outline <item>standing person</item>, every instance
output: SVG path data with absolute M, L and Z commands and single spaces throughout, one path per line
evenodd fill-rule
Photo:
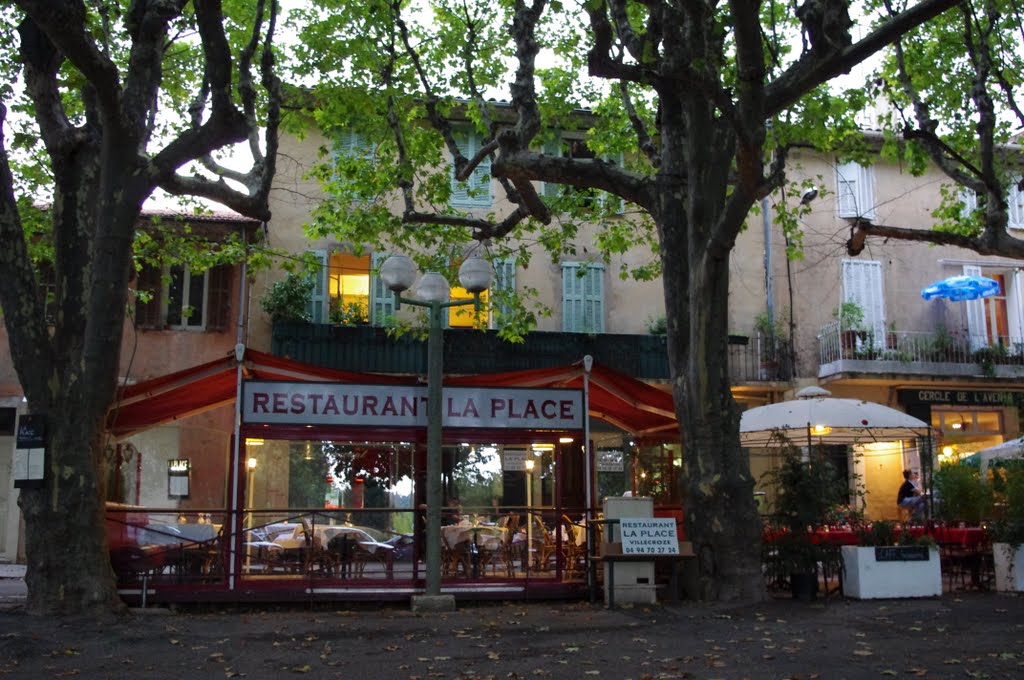
M 903 469 L 904 482 L 900 487 L 898 492 L 897 505 L 902 508 L 908 508 L 911 512 L 911 516 L 923 514 L 925 498 L 921 490 L 917 485 L 917 480 L 920 478 L 918 473 L 909 469 Z

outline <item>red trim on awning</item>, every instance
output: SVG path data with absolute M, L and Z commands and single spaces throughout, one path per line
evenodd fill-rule
M 122 388 L 108 414 L 107 428 L 114 436 L 123 437 L 235 402 L 237 380 L 237 364 L 233 355 Z M 606 367 L 594 364 L 589 377 L 589 414 L 635 435 L 664 434 L 677 435 L 678 430 L 671 393 Z M 365 384 L 384 384 L 405 385 L 418 383 L 420 378 L 355 372 L 319 367 L 247 349 L 242 368 L 246 379 Z M 449 378 L 445 384 L 455 386 L 583 388 L 583 365 L 574 364 L 560 367 Z

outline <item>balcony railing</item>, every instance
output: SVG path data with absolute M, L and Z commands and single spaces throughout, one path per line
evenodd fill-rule
M 649 380 L 668 380 L 669 369 L 665 337 L 659 335 L 534 332 L 527 334 L 522 344 L 502 341 L 494 330 L 482 332 L 468 329 L 446 329 L 444 333 L 444 371 L 454 374 L 477 374 L 561 366 L 578 361 L 588 354 L 597 362 L 634 377 Z M 345 370 L 408 374 L 424 373 L 426 369 L 426 343 L 409 334 L 397 338 L 389 337 L 383 328 L 300 323 L 278 323 L 273 328 L 272 353 L 312 364 Z M 728 350 L 730 377 L 733 383 L 784 382 L 792 378 L 793 372 L 789 342 L 744 336 L 731 338 Z
M 993 339 L 983 335 L 954 334 L 942 329 L 931 331 L 889 331 L 881 336 L 872 332 L 840 329 L 838 322 L 831 322 L 822 328 L 818 337 L 820 366 L 819 378 L 845 371 L 928 374 L 948 376 L 979 376 L 993 378 L 1019 378 L 1024 376 L 1024 338 L 1000 337 Z

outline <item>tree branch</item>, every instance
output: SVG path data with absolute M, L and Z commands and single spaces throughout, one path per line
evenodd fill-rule
M 5 273 L 0 278 L 0 302 L 7 325 L 19 328 L 19 333 L 8 333 L 12 356 L 18 356 L 24 359 L 15 366 L 19 369 L 19 378 L 27 396 L 36 404 L 46 403 L 43 397 L 43 385 L 51 372 L 52 361 L 51 346 L 46 327 L 43 301 L 29 257 L 23 226 L 14 194 L 14 184 L 4 138 L 7 109 L 0 101 L 0 242 L 6 244 L 0 250 L 0 269 Z
M 810 90 L 841 74 L 849 72 L 852 68 L 897 39 L 901 35 L 958 4 L 962 0 L 924 0 L 896 16 L 856 43 L 823 57 L 812 50 L 805 54 L 779 77 L 766 86 L 765 113 L 767 117 L 773 116 L 792 105 Z
M 880 225 L 875 225 L 865 220 L 856 220 L 851 222 L 851 236 L 847 243 L 847 253 L 852 256 L 858 255 L 863 251 L 867 237 L 887 238 L 940 245 L 954 246 L 974 251 L 980 254 L 1016 258 L 1024 258 L 1024 241 L 1011 236 L 1004 230 L 1000 231 L 984 232 L 982 236 L 975 237 L 949 232 Z

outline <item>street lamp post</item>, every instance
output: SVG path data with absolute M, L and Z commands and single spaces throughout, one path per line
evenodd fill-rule
M 414 598 L 414 608 L 452 608 L 455 600 L 442 600 L 440 591 L 441 577 L 442 443 L 443 309 L 472 304 L 480 310 L 480 294 L 489 288 L 491 280 L 491 268 L 489 263 L 478 257 L 466 258 L 459 270 L 459 280 L 462 286 L 475 297 L 471 300 L 450 300 L 450 287 L 448 281 L 439 272 L 428 272 L 423 275 L 417 288 L 418 298 L 406 298 L 401 295 L 414 281 L 416 268 L 411 259 L 402 255 L 393 255 L 381 265 L 380 278 L 394 294 L 396 311 L 402 303 L 427 308 L 429 315 L 427 397 L 427 418 L 428 424 L 426 486 L 426 562 L 425 597 L 418 601 Z

